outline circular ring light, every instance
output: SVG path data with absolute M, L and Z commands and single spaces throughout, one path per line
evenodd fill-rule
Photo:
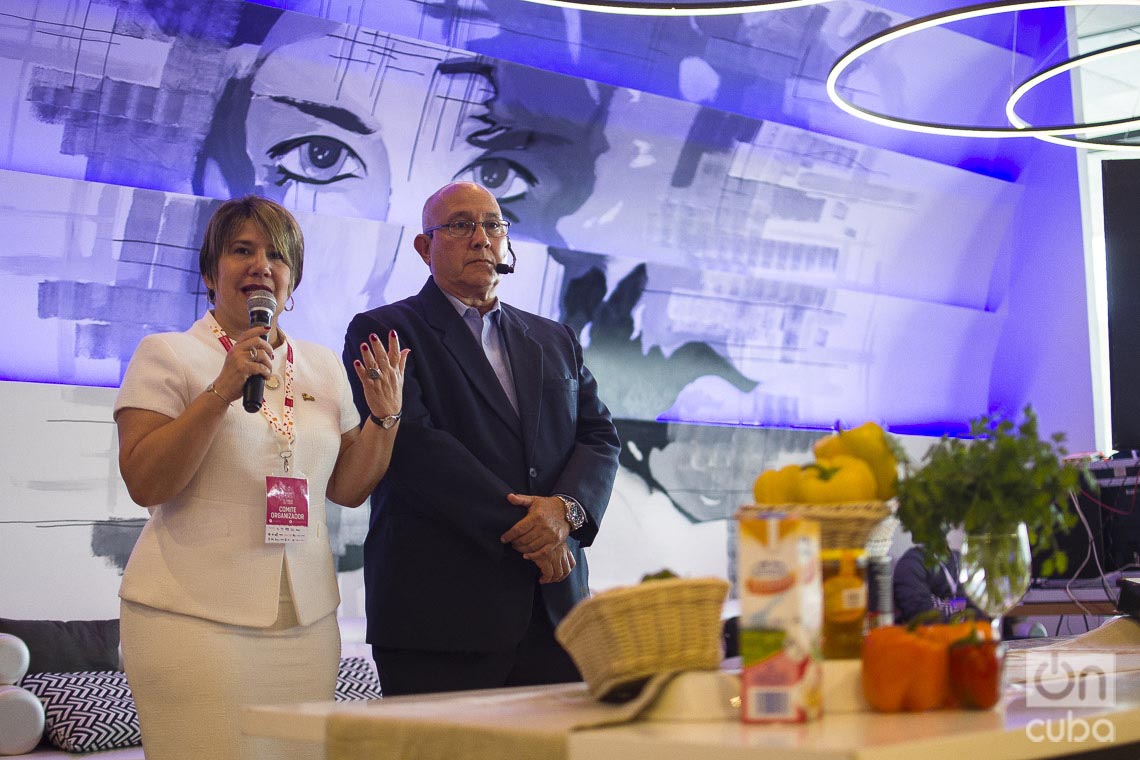
M 675 16 L 728 15 L 784 9 L 820 4 L 829 0 L 714 0 L 679 2 L 644 0 L 640 1 L 634 0 L 526 0 L 529 2 L 569 9 L 628 15 Z
M 839 94 L 837 84 L 840 77 L 847 69 L 866 54 L 891 42 L 924 30 L 941 26 L 956 21 L 1018 11 L 1092 5 L 1135 6 L 1140 5 L 1140 0 L 1008 0 L 960 8 L 918 18 L 883 31 L 866 39 L 842 55 L 833 66 L 826 80 L 827 95 L 837 107 L 858 118 L 887 127 L 935 135 L 988 138 L 1057 136 L 1079 132 L 1110 133 L 1126 123 L 1140 121 L 1133 119 L 1099 125 L 1060 125 L 1041 127 L 990 127 L 950 124 L 906 119 L 874 111 L 847 101 Z
M 1140 51 L 1140 40 L 1113 46 L 1077 56 L 1040 72 L 1026 80 L 1015 89 L 1007 101 L 1005 110 L 1010 123 L 1019 128 L 1032 126 L 1016 112 L 1016 104 L 1033 88 L 1058 75 L 1098 59 L 1111 57 L 1123 53 Z M 1140 144 L 1075 138 L 1052 135 L 1037 135 L 1042 140 L 1068 146 L 1119 151 L 1140 152 Z M 1119 120 L 1090 123 L 1083 129 L 1074 129 L 1073 132 L 1096 134 L 1111 131 L 1116 131 L 1125 126 L 1140 125 L 1140 115 Z M 1117 129 L 1110 129 L 1113 125 Z

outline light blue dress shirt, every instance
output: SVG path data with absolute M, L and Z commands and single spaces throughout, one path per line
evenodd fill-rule
M 483 350 L 517 416 L 518 412 L 518 404 L 516 390 L 510 365 L 510 361 L 503 338 L 500 323 L 502 310 L 500 302 L 496 300 L 494 307 L 483 316 L 477 309 L 468 306 L 450 294 L 444 293 L 460 315 Z

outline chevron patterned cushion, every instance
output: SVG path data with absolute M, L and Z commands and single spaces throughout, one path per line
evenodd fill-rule
M 372 663 L 369 659 L 361 657 L 341 658 L 334 696 L 336 701 L 343 701 L 359 699 L 378 699 L 382 697 L 381 687 Z
M 43 703 L 45 712 L 44 738 L 53 745 L 68 752 L 86 752 L 134 746 L 142 744 L 138 717 L 125 674 L 120 671 L 99 672 L 38 673 L 26 675 L 19 685 L 32 693 Z M 335 690 L 335 701 L 382 698 L 381 688 L 371 662 L 367 658 L 353 657 L 341 659 Z
M 137 713 L 124 673 L 120 671 L 97 672 L 41 673 L 26 675 L 20 685 L 37 696 L 44 705 L 45 715 L 44 737 L 53 745 L 68 752 L 84 752 L 134 746 L 142 743 Z

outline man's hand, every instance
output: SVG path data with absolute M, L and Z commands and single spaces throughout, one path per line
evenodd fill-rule
M 533 561 L 553 551 L 557 545 L 564 543 L 571 529 L 566 519 L 566 508 L 561 499 L 551 496 L 544 497 L 515 494 L 508 494 L 507 498 L 513 504 L 527 509 L 527 514 L 499 538 L 502 543 L 510 543 L 513 548 L 523 554 L 524 558 Z
M 551 552 L 534 557 L 532 560 L 540 570 L 541 575 L 539 580 L 539 584 L 556 583 L 562 581 L 568 576 L 575 566 L 574 557 L 565 543 L 560 543 L 555 546 Z

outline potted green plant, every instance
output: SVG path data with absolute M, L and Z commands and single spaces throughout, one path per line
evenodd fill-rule
M 962 562 L 966 594 L 986 613 L 995 618 L 1019 600 L 1029 585 L 1030 544 L 1041 560 L 1044 574 L 1065 573 L 1067 558 L 1057 545 L 1056 534 L 1073 526 L 1077 519 L 1069 499 L 1082 480 L 1094 487 L 1082 465 L 1066 459 L 1063 433 L 1055 433 L 1045 441 L 1038 436 L 1038 420 L 1031 406 L 1025 406 L 1022 422 L 986 416 L 971 421 L 971 441 L 944 436 L 924 456 L 921 468 L 904 461 L 904 476 L 898 481 L 898 519 L 916 543 L 924 544 L 932 558 L 947 560 L 950 553 L 945 534 L 953 528 L 962 528 L 966 533 Z

